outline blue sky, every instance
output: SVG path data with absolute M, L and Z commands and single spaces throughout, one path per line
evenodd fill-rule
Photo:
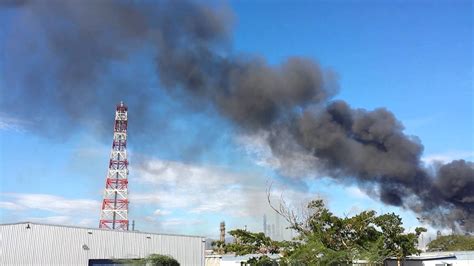
M 309 57 L 336 71 L 340 77 L 340 93 L 334 98 L 348 101 L 353 107 L 369 109 L 384 107 L 392 111 L 405 126 L 405 133 L 418 136 L 424 145 L 424 159 L 428 165 L 435 160 L 474 159 L 474 126 L 472 1 L 305 1 L 231 1 L 229 5 L 234 14 L 233 49 L 238 53 L 257 54 L 275 65 L 293 55 Z M 297 208 L 304 201 L 317 196 L 325 198 L 333 212 L 343 215 L 371 208 L 379 212 L 392 211 L 401 214 L 408 228 L 418 225 L 415 215 L 409 211 L 384 205 L 370 198 L 353 184 L 339 184 L 329 179 L 296 179 L 283 176 L 274 164 L 267 148 L 258 140 L 240 134 L 224 119 L 210 110 L 201 112 L 184 108 L 181 102 L 162 94 L 153 110 L 162 123 L 152 143 L 138 147 L 134 142 L 140 140 L 140 132 L 134 132 L 133 108 L 129 110 L 130 118 L 130 216 L 140 230 L 218 236 L 219 221 L 225 220 L 229 228 L 244 227 L 260 231 L 264 212 L 274 222 L 274 215 L 266 204 L 265 190 L 270 182 L 274 184 L 274 196 L 279 199 L 280 195 Z M 83 127 L 64 138 L 46 136 L 29 129 L 30 120 L 16 117 L 7 111 L 0 112 L 0 219 L 2 223 L 29 220 L 97 227 L 112 134 L 98 134 L 94 127 Z M 3 62 L 8 51 L 5 44 L 11 33 L 13 12 L 0 11 L 0 46 L 2 53 L 0 60 L 0 86 L 6 86 L 2 80 L 8 66 Z M 130 68 L 118 66 L 113 75 L 129 74 Z M 113 104 L 106 108 L 109 112 L 111 130 L 114 108 Z M 163 119 L 169 111 L 177 113 L 168 119 Z M 131 62 L 140 63 L 140 54 Z M 6 87 L 0 93 L 8 93 Z

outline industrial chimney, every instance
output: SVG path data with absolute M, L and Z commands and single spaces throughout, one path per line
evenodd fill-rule
M 220 241 L 224 243 L 225 241 L 225 223 L 223 220 L 220 224 Z
M 266 216 L 264 213 L 263 218 L 263 232 L 265 236 L 268 236 L 267 231 L 267 223 Z

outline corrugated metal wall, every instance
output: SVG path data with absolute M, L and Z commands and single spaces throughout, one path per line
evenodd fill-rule
M 142 258 L 152 253 L 167 255 L 171 255 L 184 266 L 204 265 L 204 238 L 193 236 L 150 234 L 138 232 L 124 232 L 51 225 L 29 223 L 30 229 L 26 229 L 27 223 L 0 225 L 0 265 L 88 265 L 89 259 L 105 259 Z

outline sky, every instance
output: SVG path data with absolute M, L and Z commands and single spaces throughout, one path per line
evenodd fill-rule
M 382 107 L 391 111 L 404 126 L 404 133 L 418 137 L 424 147 L 422 159 L 427 167 L 457 159 L 474 160 L 473 33 L 473 7 L 471 1 L 232 1 L 221 4 L 233 19 L 229 47 L 237 54 L 257 55 L 276 66 L 292 55 L 309 58 L 336 72 L 339 78 L 339 92 L 334 98 L 349 102 L 353 107 L 369 110 Z M 271 197 L 276 206 L 282 198 L 292 208 L 301 209 L 309 199 L 323 198 L 333 212 L 339 215 L 352 215 L 363 210 L 372 209 L 380 213 L 394 212 L 400 215 L 408 229 L 423 225 L 409 209 L 387 205 L 369 195 L 354 182 L 340 181 L 326 177 L 294 177 L 281 170 L 271 151 L 260 138 L 238 130 L 231 122 L 212 108 L 170 96 L 150 73 L 152 68 L 145 49 L 131 54 L 125 62 L 110 63 L 104 81 L 116 86 L 122 77 L 139 77 L 136 86 L 148 86 L 157 91 L 152 97 L 142 96 L 143 102 L 153 101 L 146 115 L 153 118 L 154 124 L 134 125 L 143 110 L 129 109 L 129 169 L 130 220 L 135 220 L 136 230 L 199 235 L 217 238 L 220 221 L 225 221 L 228 229 L 248 227 L 252 231 L 262 231 L 263 215 L 267 216 L 270 224 L 283 223 L 267 205 L 267 190 L 271 187 Z M 83 116 L 78 120 L 59 119 L 47 110 L 57 102 L 45 102 L 43 97 L 38 97 L 38 105 L 31 108 L 36 96 L 32 94 L 29 100 L 16 102 L 14 109 L 2 108 L 0 114 L 0 223 L 27 221 L 97 227 L 113 132 L 114 104 L 120 99 L 127 103 L 118 90 L 114 96 L 102 95 L 96 97 L 109 97 L 107 106 L 82 106 L 86 109 L 101 110 L 101 118 Z M 7 98 L 16 92 L 11 86 L 27 86 L 11 80 L 20 79 L 24 65 L 12 61 L 24 45 L 17 36 L 18 22 L 24 19 L 19 11 L 9 7 L 0 10 L 0 98 Z M 37 28 L 31 28 L 27 39 L 43 38 Z M 40 62 L 33 68 L 40 73 L 54 62 Z M 53 85 L 56 81 L 46 70 L 41 80 Z M 47 130 L 43 130 L 35 114 L 46 120 Z M 21 56 L 34 58 L 38 48 L 33 47 L 30 54 Z M 48 95 L 47 90 L 35 93 Z M 290 233 L 286 231 L 282 235 L 289 237 Z M 34 113 L 25 115 L 27 109 Z

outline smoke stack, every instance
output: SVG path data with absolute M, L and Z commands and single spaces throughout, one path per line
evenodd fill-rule
M 223 220 L 220 224 L 220 240 L 221 242 L 225 242 L 225 233 L 226 235 L 225 227 L 225 223 Z
M 275 236 L 276 240 L 280 240 L 281 238 L 281 231 L 280 220 L 280 216 L 277 214 L 275 214 L 276 226 L 275 224 L 276 230 Z
M 263 229 L 264 235 L 268 236 L 267 235 L 267 223 L 266 216 L 264 213 L 263 218 Z

